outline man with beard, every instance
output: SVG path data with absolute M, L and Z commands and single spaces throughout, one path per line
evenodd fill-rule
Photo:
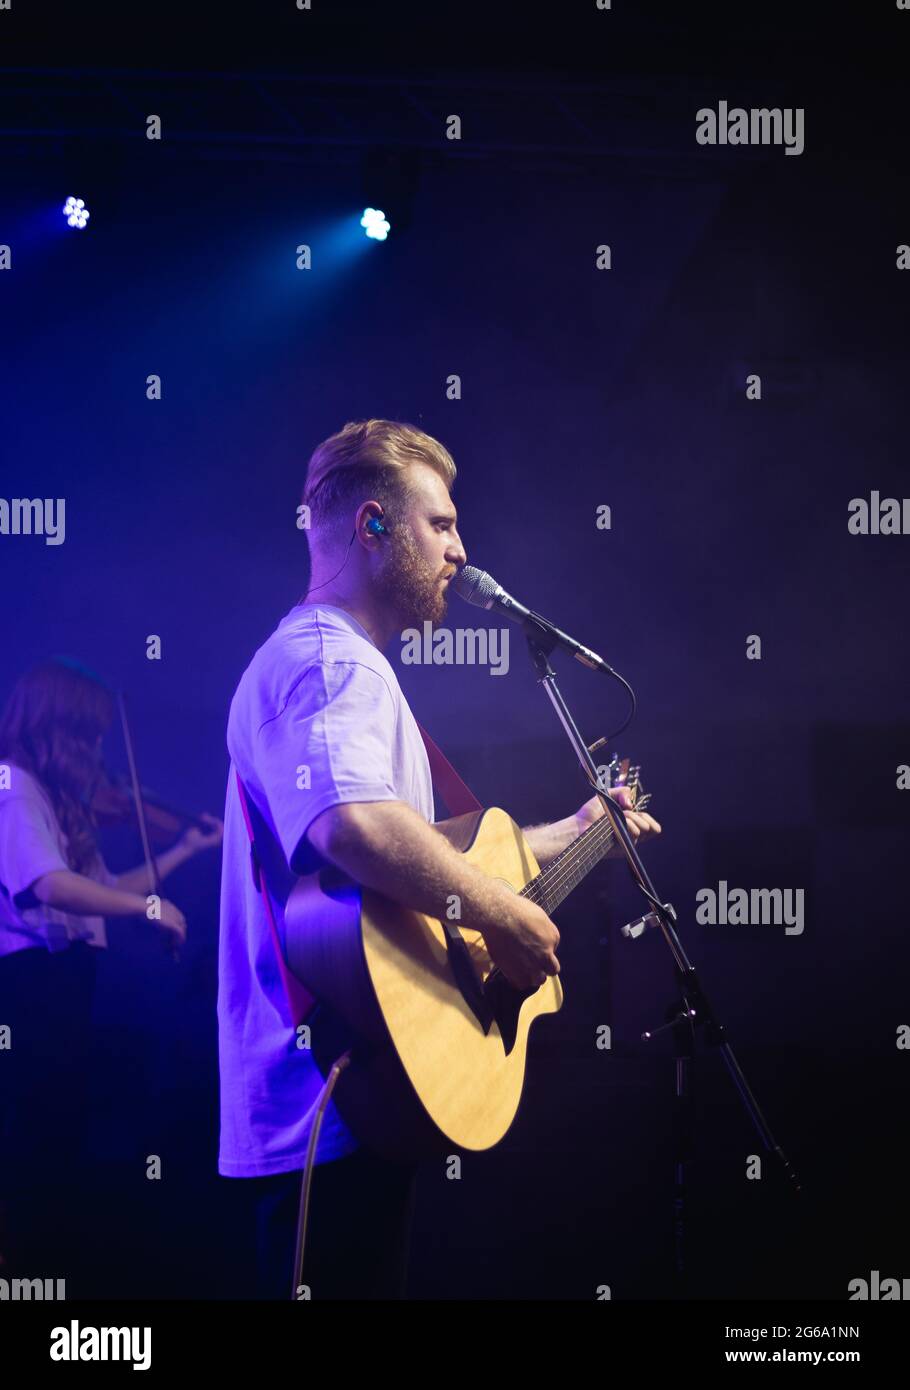
M 482 931 L 491 956 L 515 987 L 536 987 L 557 971 L 558 929 L 540 907 L 473 867 L 433 828 L 434 806 L 429 760 L 419 730 L 383 650 L 405 628 L 443 621 L 449 580 L 466 561 L 450 494 L 457 470 L 442 444 L 412 426 L 383 420 L 350 423 L 314 450 L 302 499 L 310 511 L 311 580 L 309 590 L 255 655 L 235 691 L 227 727 L 232 767 L 225 812 L 218 1000 L 221 1089 L 220 1174 L 248 1179 L 254 1195 L 259 1295 L 287 1298 L 291 1283 L 300 1181 L 323 1079 L 294 1028 L 265 904 L 250 873 L 250 845 L 235 778 L 244 784 L 270 904 L 282 938 L 281 907 L 293 878 L 331 863 L 355 882 L 434 918 L 444 918 L 450 894 L 459 894 L 464 924 Z M 324 1112 L 313 1180 L 303 1276 L 314 1298 L 403 1298 L 416 1165 L 389 1162 L 360 1145 L 330 1101 Z M 524 832 L 542 867 L 604 812 L 596 795 L 572 817 Z M 625 811 L 634 837 L 660 830 L 649 816 Z

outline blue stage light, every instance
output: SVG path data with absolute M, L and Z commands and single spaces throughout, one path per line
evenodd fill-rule
M 365 230 L 367 237 L 379 240 L 385 240 L 390 230 L 390 224 L 386 219 L 384 212 L 375 208 L 367 207 L 364 212 L 360 224 Z
M 84 229 L 90 217 L 90 213 L 86 207 L 83 199 L 70 196 L 67 200 L 62 210 L 69 226 Z

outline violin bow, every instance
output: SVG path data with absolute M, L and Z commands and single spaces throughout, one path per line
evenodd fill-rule
M 127 715 L 124 692 L 120 691 L 117 698 L 128 761 L 133 797 L 145 861 L 152 889 L 160 901 L 161 897 L 161 883 L 156 860 L 151 850 L 148 828 L 131 731 Z M 173 950 L 175 960 L 179 957 L 176 945 Z

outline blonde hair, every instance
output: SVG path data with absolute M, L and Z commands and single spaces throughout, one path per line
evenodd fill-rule
M 449 452 L 438 440 L 409 424 L 381 419 L 348 422 L 341 430 L 318 445 L 309 462 L 302 501 L 311 508 L 313 520 L 322 526 L 357 506 L 357 498 L 375 497 L 382 505 L 401 503 L 409 491 L 409 468 L 416 463 L 427 464 L 437 472 L 451 493 L 457 469 Z

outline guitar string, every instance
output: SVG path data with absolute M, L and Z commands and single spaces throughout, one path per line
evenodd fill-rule
M 520 894 L 539 904 L 542 900 L 539 895 L 541 891 L 548 897 L 550 890 L 560 889 L 568 883 L 564 896 L 576 886 L 590 869 L 603 857 L 610 840 L 614 838 L 614 827 L 605 814 L 581 838 L 581 843 L 570 844 L 550 865 L 527 884 Z M 635 809 L 643 809 L 650 799 L 649 795 L 641 798 L 635 805 Z M 573 864 L 567 868 L 562 861 L 572 858 Z M 582 870 L 576 875 L 576 869 Z
M 568 846 L 554 862 L 544 870 L 521 891 L 523 895 L 538 903 L 547 902 L 551 892 L 565 889 L 564 897 L 602 856 L 613 835 L 612 825 L 606 826 L 600 823 L 590 829 L 585 839 L 585 845 Z M 571 864 L 563 864 L 564 855 L 567 860 L 571 859 Z M 596 852 L 592 853 L 595 840 L 597 844 Z M 581 871 L 576 877 L 576 869 Z
M 561 888 L 568 882 L 569 886 L 560 898 L 560 902 L 604 856 L 608 844 L 615 836 L 613 826 L 606 813 L 579 839 L 572 843 L 545 869 L 520 890 L 518 894 L 539 905 L 546 904 L 550 889 Z M 652 798 L 650 792 L 637 800 L 633 809 L 643 810 Z M 573 857 L 574 867 L 565 871 L 561 860 Z M 577 865 L 582 870 L 571 883 Z M 488 958 L 487 950 L 484 944 L 483 953 Z M 556 910 L 557 904 L 547 911 Z M 540 896 L 542 888 L 545 896 Z
M 539 905 L 546 905 L 551 890 L 559 890 L 568 885 L 559 899 L 560 902 L 604 856 L 610 841 L 615 838 L 614 827 L 605 812 L 581 837 L 566 847 L 555 860 L 519 891 L 519 895 Z M 652 797 L 649 792 L 634 802 L 634 809 L 643 810 Z M 567 868 L 563 861 L 572 860 L 572 866 Z M 560 903 L 556 903 L 549 911 L 555 910 Z
M 539 889 L 548 897 L 550 890 L 559 890 L 574 876 L 576 869 L 587 870 L 606 847 L 613 836 L 612 822 L 605 816 L 590 828 L 590 833 L 584 836 L 581 841 L 570 845 L 527 886 Z
M 531 888 L 539 885 L 546 890 L 561 888 L 575 876 L 575 886 L 589 869 L 593 867 L 604 854 L 605 848 L 614 837 L 613 823 L 604 814 L 579 841 L 571 844 L 526 887 Z M 566 872 L 563 860 L 573 860 L 572 866 Z M 576 876 L 576 868 L 581 868 L 581 874 Z M 635 805 L 644 805 L 644 799 Z

